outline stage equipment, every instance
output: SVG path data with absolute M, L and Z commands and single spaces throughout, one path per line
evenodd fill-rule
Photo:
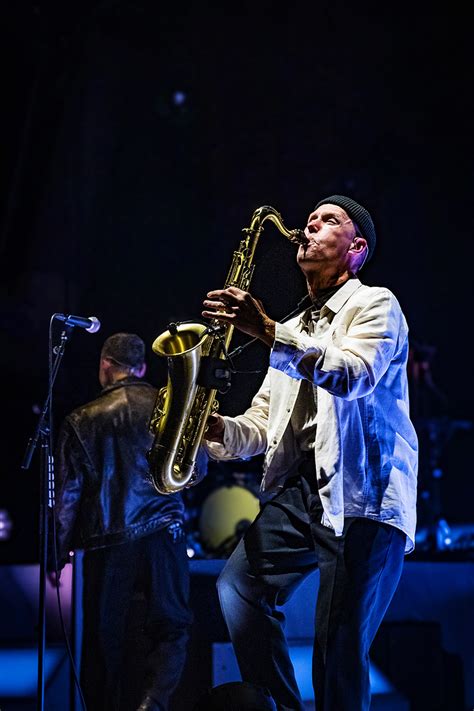
M 259 499 L 249 489 L 236 485 L 229 485 L 217 488 L 206 498 L 202 505 L 198 523 L 199 538 L 204 552 L 213 557 L 228 557 L 257 515 L 260 509 Z
M 42 711 L 45 707 L 45 664 L 46 642 L 46 573 L 49 545 L 48 547 L 49 525 L 53 524 L 53 544 L 55 544 L 54 527 L 55 484 L 54 475 L 54 445 L 52 431 L 53 389 L 67 343 L 72 335 L 75 326 L 86 328 L 92 333 L 100 329 L 100 321 L 95 317 L 86 319 L 55 313 L 50 317 L 48 347 L 48 388 L 44 404 L 34 433 L 29 439 L 21 466 L 25 470 L 29 469 L 36 446 L 40 443 L 40 490 L 39 513 L 40 528 L 39 533 L 39 556 L 40 560 L 38 634 L 37 710 Z M 59 345 L 53 346 L 53 323 L 55 319 L 64 322 Z
M 187 518 L 188 548 L 193 550 L 194 557 L 208 559 L 229 557 L 244 534 L 259 512 L 261 495 L 260 488 L 261 470 L 263 458 L 259 456 L 251 461 L 214 461 L 210 462 L 208 475 L 198 487 L 189 487 L 183 493 Z
M 149 426 L 150 431 L 155 437 L 148 454 L 151 478 L 156 489 L 160 494 L 171 494 L 193 485 L 199 481 L 198 456 L 208 417 L 218 409 L 217 392 L 224 393 L 229 391 L 231 374 L 234 370 L 227 350 L 232 336 L 233 326 L 229 324 L 222 324 L 216 319 L 211 319 L 210 323 L 196 322 L 171 323 L 165 331 L 155 339 L 151 347 L 158 356 L 167 357 L 168 373 L 167 385 L 159 390 Z M 286 228 L 280 215 L 272 206 L 261 206 L 253 213 L 250 226 L 243 229 L 244 237 L 234 255 L 224 288 L 237 287 L 245 291 L 249 286 L 254 268 L 253 262 L 255 250 L 266 219 L 273 222 L 284 236 L 296 245 L 307 244 L 303 230 Z
M 226 683 L 207 690 L 194 707 L 192 711 L 219 711 L 237 709 L 244 711 L 276 711 L 277 707 L 267 688 L 258 686 L 245 681 L 235 681 Z
M 468 545 L 466 539 L 459 541 L 459 535 L 455 535 L 445 515 L 442 488 L 443 481 L 445 474 L 442 466 L 443 456 L 446 448 L 452 437 L 459 431 L 472 431 L 473 423 L 468 420 L 454 419 L 448 416 L 419 418 L 415 422 L 420 444 L 419 500 L 418 507 L 417 550 L 427 552 L 454 551 Z
M 101 327 L 101 323 L 98 318 L 94 316 L 86 317 L 72 315 L 58 314 L 55 314 L 55 318 L 65 323 L 65 326 L 75 326 L 83 328 L 88 332 L 95 333 L 99 331 Z

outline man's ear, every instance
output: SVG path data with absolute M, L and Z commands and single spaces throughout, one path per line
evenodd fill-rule
M 107 358 L 101 357 L 99 367 L 99 381 L 102 387 L 105 387 L 112 384 L 113 380 L 112 375 L 113 371 L 113 367 L 111 362 Z
M 367 246 L 367 242 L 365 238 L 360 236 L 356 236 L 353 240 L 350 249 L 355 252 L 358 253 L 362 252 Z
M 133 372 L 136 377 L 140 378 L 144 377 L 147 367 L 145 362 L 141 366 L 137 366 L 137 367 L 133 369 Z
M 352 244 L 349 250 L 354 256 L 355 260 L 357 260 L 355 265 L 356 273 L 360 272 L 360 271 L 365 264 L 367 260 L 368 256 L 368 247 L 366 239 L 357 235 L 353 240 Z

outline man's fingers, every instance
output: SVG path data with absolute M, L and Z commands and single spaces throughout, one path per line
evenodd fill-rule
M 215 301 L 206 300 L 202 303 L 205 307 L 214 309 L 219 310 L 225 310 L 231 308 L 231 306 L 229 302 L 223 300 Z

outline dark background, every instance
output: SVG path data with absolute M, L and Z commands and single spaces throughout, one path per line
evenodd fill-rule
M 29 470 L 20 468 L 28 440 L 34 432 L 47 389 L 49 320 L 54 312 L 98 316 L 103 326 L 95 336 L 77 328 L 67 347 L 55 385 L 53 407 L 56 427 L 66 412 L 96 395 L 98 358 L 103 339 L 120 329 L 140 333 L 149 347 L 149 380 L 160 386 L 166 381 L 166 364 L 151 352 L 151 344 L 171 320 L 199 319 L 205 291 L 223 286 L 232 255 L 255 208 L 268 203 L 280 211 L 287 227 L 302 227 L 315 201 L 336 191 L 359 199 L 373 214 L 378 236 L 377 252 L 361 277 L 366 283 L 389 286 L 399 299 L 411 329 L 413 366 L 410 370 L 413 412 L 421 438 L 421 483 L 432 497 L 431 472 L 435 464 L 441 471 L 441 506 L 449 522 L 472 522 L 472 444 L 471 267 L 473 171 L 472 166 L 472 62 L 470 17 L 454 7 L 408 4 L 321 2 L 209 4 L 141 1 L 19 2 L 2 4 L 1 221 L 1 297 L 0 306 L 3 407 L 0 507 L 7 510 L 13 525 L 10 540 L 0 544 L 1 560 L 34 560 L 37 554 L 39 453 L 35 453 Z M 252 289 L 276 319 L 292 309 L 305 291 L 291 244 L 268 222 L 257 249 Z M 239 358 L 239 369 L 263 371 L 235 375 L 231 392 L 221 398 L 220 411 L 234 415 L 246 407 L 263 377 L 268 350 L 256 344 Z M 435 503 L 420 498 L 420 520 Z M 53 323 L 53 340 L 57 343 L 61 326 Z M 235 333 L 233 346 L 246 340 Z

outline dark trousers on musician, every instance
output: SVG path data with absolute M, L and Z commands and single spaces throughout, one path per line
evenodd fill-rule
M 170 698 L 180 679 L 185 663 L 187 645 L 192 618 L 189 606 L 189 570 L 184 531 L 165 528 L 139 539 L 113 546 L 85 552 L 83 567 L 83 632 L 81 662 L 81 683 L 88 711 L 134 711 L 140 702 L 140 697 L 131 704 L 128 686 L 137 682 L 128 675 L 126 644 L 133 644 L 143 653 L 145 666 L 142 675 L 140 696 L 151 695 L 159 704 L 160 709 L 167 710 Z M 141 626 L 134 631 L 142 640 L 127 638 L 129 616 L 136 600 L 143 601 Z
M 363 518 L 346 519 L 343 536 L 337 538 L 331 529 L 320 524 L 322 509 L 313 471 L 288 481 L 282 491 L 265 505 L 228 560 L 218 580 L 219 598 L 243 680 L 269 688 L 279 711 L 302 711 L 303 707 L 284 634 L 284 616 L 280 608 L 313 569 L 319 568 L 320 578 L 316 609 L 313 661 L 313 681 L 317 711 L 368 711 L 370 704 L 369 649 L 399 582 L 404 558 L 405 534 L 391 526 Z

